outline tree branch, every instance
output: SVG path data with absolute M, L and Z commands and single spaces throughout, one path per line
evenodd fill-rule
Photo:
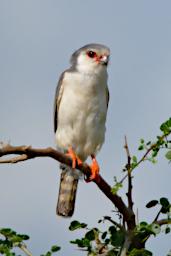
M 26 145 L 18 146 L 13 146 L 9 144 L 5 145 L 1 143 L 0 152 L 0 157 L 1 157 L 9 155 L 17 155 L 17 157 L 13 157 L 6 159 L 0 159 L 0 163 L 17 163 L 23 161 L 24 161 L 38 157 L 49 157 L 62 163 L 72 167 L 72 163 L 71 159 L 64 154 L 56 150 L 51 147 L 45 148 L 33 148 L 30 146 L 24 146 Z M 109 184 L 99 175 L 99 179 L 95 180 L 94 181 L 98 187 L 108 198 L 115 206 L 123 216 L 124 221 L 127 223 L 129 229 L 134 229 L 135 225 L 135 216 L 132 210 L 127 207 L 120 196 L 111 192 L 111 188 Z M 78 169 L 82 172 L 88 177 L 92 174 L 89 167 L 86 163 L 82 163 L 84 164 L 78 166 L 77 164 L 76 168 Z
M 128 206 L 132 211 L 133 207 L 132 192 L 132 177 L 131 170 L 132 172 L 131 165 L 131 156 L 129 150 L 128 144 L 127 142 L 127 138 L 125 135 L 125 143 L 124 147 L 126 151 L 127 157 L 127 164 L 126 166 L 128 178 L 128 191 L 126 195 L 127 195 L 128 199 Z
M 127 234 L 125 238 L 125 240 L 123 246 L 119 255 L 122 256 L 127 256 L 128 254 L 127 253 L 132 241 L 132 234 Z
M 159 226 L 171 224 L 171 219 L 161 219 L 154 222 L 159 225 Z

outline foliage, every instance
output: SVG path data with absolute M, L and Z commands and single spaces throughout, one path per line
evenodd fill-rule
M 111 191 L 113 194 L 117 194 L 117 193 L 123 186 L 122 182 L 118 182 L 117 179 L 117 178 L 115 175 L 114 180 L 115 184 L 114 185 L 111 190 Z
M 98 227 L 92 228 L 87 228 L 87 225 L 79 222 L 80 221 L 72 221 L 69 230 L 73 231 L 81 228 L 86 229 L 86 233 L 85 233 L 84 237 L 71 241 L 72 244 L 76 244 L 79 248 L 83 248 L 87 251 L 89 256 L 98 255 L 104 253 L 108 253 L 105 255 L 110 256 L 120 255 L 120 253 L 124 244 L 127 233 L 126 229 L 121 224 L 116 222 L 109 216 L 104 216 L 103 220 L 99 220 L 98 223 L 103 223 L 107 220 L 114 224 L 110 226 L 105 231 L 101 231 Z M 136 225 L 136 227 L 133 233 L 134 238 L 138 241 L 143 245 L 146 241 L 151 235 L 156 236 L 162 232 L 161 226 L 155 219 L 152 223 L 148 223 L 143 221 Z M 166 220 L 168 220 L 167 224 L 164 230 L 167 235 L 170 231 L 170 227 L 167 225 L 171 224 L 170 212 L 171 210 L 171 205 L 167 198 L 160 198 L 160 200 L 153 200 L 147 203 L 146 206 L 147 208 L 151 208 L 159 204 L 160 208 L 158 215 L 159 217 L 159 213 L 166 214 Z M 149 251 L 144 248 L 138 249 L 139 248 L 130 247 L 128 256 L 151 256 L 152 252 Z M 75 229 L 75 223 L 77 223 L 77 227 Z M 71 227 L 74 226 L 74 228 Z
M 29 239 L 29 237 L 27 235 L 23 234 L 17 234 L 16 232 L 9 228 L 1 228 L 0 231 L 1 236 L 5 238 L 4 239 L 0 239 L 0 253 L 8 256 L 12 256 L 17 255 L 11 250 L 15 247 L 19 247 L 19 248 L 23 245 L 24 247 L 24 241 Z
M 101 254 L 105 252 L 111 253 L 107 255 L 117 255 L 119 251 L 119 249 L 123 243 L 124 239 L 124 230 L 120 230 L 117 226 L 113 225 L 111 225 L 107 230 L 102 232 L 97 228 L 90 228 L 92 229 L 86 227 L 86 231 L 85 235 L 81 239 L 77 239 L 73 241 L 71 241 L 72 244 L 76 244 L 79 248 L 84 248 L 88 253 L 88 255 L 94 255 Z M 105 219 L 105 217 L 103 221 L 104 223 Z
M 21 249 L 26 255 L 30 256 L 32 255 L 27 248 L 26 244 L 23 242 L 29 239 L 29 236 L 25 234 L 19 234 L 15 231 L 9 228 L 1 228 L 0 231 L 0 237 L 2 237 L 2 239 L 0 239 L 0 253 L 1 255 L 12 256 L 16 256 L 14 249 L 17 248 Z M 54 253 L 60 250 L 60 247 L 55 245 L 51 247 L 51 250 L 46 253 L 41 255 L 42 256 L 50 256 Z
M 103 255 L 120 255 L 127 237 L 133 240 L 127 251 L 129 256 L 151 256 L 153 253 L 145 249 L 145 244 L 147 240 L 152 236 L 150 235 L 156 236 L 164 231 L 166 235 L 170 232 L 171 216 L 171 205 L 168 199 L 163 197 L 158 200 L 154 199 L 147 203 L 146 206 L 148 208 L 157 207 L 161 208 L 157 211 L 155 219 L 150 223 L 143 221 L 137 224 L 130 234 L 128 229 L 125 225 L 125 223 L 117 223 L 110 217 L 97 221 L 100 223 L 109 220 L 113 225 L 106 230 L 102 232 L 97 227 L 90 229 L 85 233 L 84 237 L 71 241 L 72 244 L 76 244 L 79 248 L 84 248 L 88 253 L 88 255 L 99 255 L 102 253 L 107 253 Z M 113 194 L 117 194 L 123 186 L 123 181 L 127 178 L 131 177 L 131 173 L 142 163 L 145 161 L 149 161 L 152 163 L 157 163 L 157 157 L 161 149 L 167 151 L 165 155 L 167 160 L 171 161 L 171 141 L 167 138 L 171 133 L 171 117 L 159 127 L 162 133 L 161 135 L 157 136 L 155 142 L 147 141 L 146 143 L 144 139 L 141 139 L 137 150 L 144 152 L 140 159 L 135 155 L 131 157 L 129 153 L 128 145 L 126 143 L 125 147 L 127 151 L 128 161 L 123 171 L 127 173 L 121 181 L 118 181 L 116 177 L 113 178 L 115 183 L 111 190 Z M 163 218 L 164 216 L 164 221 L 157 221 L 161 213 Z M 92 233 L 90 237 L 88 236 L 89 232 Z M 129 189 L 132 189 L 132 185 L 128 184 L 130 185 Z M 86 230 L 88 226 L 85 224 Z M 164 225 L 164 229 L 162 229 L 162 225 Z M 120 217 L 120 213 L 118 212 L 118 213 Z

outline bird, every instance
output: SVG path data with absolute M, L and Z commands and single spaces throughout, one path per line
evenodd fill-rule
M 104 142 L 105 137 L 106 125 L 105 127 L 109 100 L 109 91 L 107 83 L 108 78 L 107 67 L 109 62 L 110 50 L 107 46 L 95 43 L 91 43 L 84 46 L 75 51 L 72 55 L 70 61 L 71 66 L 62 73 L 58 82 L 55 95 L 54 108 L 54 123 L 55 141 L 59 150 L 64 153 L 72 159 L 72 167 L 62 164 L 60 165 L 61 175 L 57 205 L 56 210 L 56 214 L 65 217 L 70 217 L 73 215 L 78 182 L 80 175 L 79 171 L 75 168 L 77 164 L 80 165 L 90 156 L 92 160 L 90 167 L 91 171 L 91 175 L 86 181 L 91 181 L 99 178 L 99 167 L 96 156 Z

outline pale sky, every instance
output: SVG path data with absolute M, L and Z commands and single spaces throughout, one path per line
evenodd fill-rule
M 125 134 L 127 136 L 131 153 L 136 154 L 139 141 L 142 137 L 147 140 L 155 140 L 155 136 L 160 134 L 159 127 L 161 123 L 171 116 L 171 1 L 147 0 L 142 1 L 132 0 L 109 0 L 105 1 L 93 0 L 82 1 L 78 0 L 28 0 L 0 0 L 0 32 L 1 36 L 0 49 L 0 141 L 9 142 L 14 145 L 31 145 L 35 147 L 55 146 L 53 127 L 53 105 L 56 83 L 62 71 L 69 67 L 69 59 L 73 51 L 88 43 L 102 43 L 111 48 L 111 59 L 109 69 L 109 79 L 110 101 L 107 122 L 106 140 L 97 158 L 101 167 L 101 175 L 112 185 L 114 176 L 122 178 L 122 171 L 126 158 L 123 147 Z M 36 159 L 14 165 L 0 165 L 0 196 L 1 210 L 0 227 L 13 227 L 17 232 L 26 233 L 31 237 L 28 247 L 35 255 L 39 255 L 49 249 L 55 242 L 63 248 L 58 255 L 63 256 L 69 255 L 80 256 L 86 254 L 77 250 L 69 241 L 79 237 L 81 232 L 68 232 L 69 222 L 76 219 L 88 223 L 90 227 L 96 226 L 98 219 L 105 215 L 110 215 L 116 220 L 112 205 L 98 189 L 94 184 L 87 184 L 81 181 L 77 195 L 75 213 L 71 219 L 63 219 L 56 216 L 55 212 L 60 174 L 57 162 L 51 159 Z M 154 165 L 147 163 L 134 172 L 134 207 L 139 210 L 139 221 L 152 221 L 155 216 L 155 210 L 144 208 L 148 200 L 171 196 L 170 179 L 171 167 L 161 154 L 158 164 Z M 171 247 L 171 235 L 160 234 L 157 238 L 151 238 L 147 244 L 147 249 L 152 250 L 155 256 L 165 256 Z M 121 189 L 120 194 L 124 195 L 125 191 Z

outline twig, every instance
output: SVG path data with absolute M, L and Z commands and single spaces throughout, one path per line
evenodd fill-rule
M 127 157 L 127 164 L 126 166 L 128 178 L 128 192 L 126 194 L 128 198 L 128 206 L 132 211 L 133 207 L 132 192 L 132 179 L 131 170 L 132 172 L 131 165 L 131 158 L 128 145 L 127 141 L 127 137 L 125 135 L 125 143 L 124 147 L 126 151 Z
M 140 159 L 136 164 L 136 167 L 140 165 L 139 164 L 145 160 L 146 160 L 146 158 L 151 151 L 157 146 L 157 143 L 155 143 L 151 145 Z M 171 134 L 171 130 L 167 135 L 165 134 L 164 133 L 161 137 L 160 136 L 161 140 L 165 138 L 166 140 L 167 136 L 169 136 Z M 128 174 L 128 173 L 121 179 L 120 183 L 123 183 L 126 178 L 127 178 Z M 132 170 L 133 171 L 135 168 Z
M 115 221 L 109 216 L 104 216 L 104 218 L 103 216 L 104 220 L 108 220 L 110 222 L 114 225 L 116 226 L 121 230 L 125 232 L 126 231 L 124 227 L 120 224 Z
M 19 162 L 24 161 L 38 157 L 49 157 L 54 159 L 62 163 L 72 167 L 72 163 L 71 159 L 64 154 L 50 147 L 41 149 L 42 148 L 33 148 L 30 146 L 13 146 L 9 144 L 6 145 L 0 147 L 0 157 L 8 155 L 12 155 L 14 154 L 19 156 L 14 158 L 14 157 L 4 160 L 6 159 L 2 159 L 1 158 L 0 163 L 14 163 L 12 164 Z M 99 175 L 99 179 L 95 180 L 94 181 L 98 187 L 108 198 L 116 207 L 123 216 L 123 220 L 127 223 L 129 229 L 133 229 L 135 226 L 135 216 L 132 210 L 127 207 L 120 196 L 111 192 L 111 188 L 107 182 Z M 89 166 L 85 163 L 81 164 L 83 165 L 76 166 L 76 168 L 83 172 L 88 178 L 91 174 L 91 172 Z
M 162 209 L 162 207 L 157 214 L 153 222 L 156 222 L 157 221 Z
M 164 225 L 171 224 L 171 219 L 161 219 L 156 221 L 155 222 L 155 223 L 161 226 Z
M 28 250 L 26 245 L 23 243 L 21 243 L 17 246 L 28 256 L 32 256 L 32 253 Z

